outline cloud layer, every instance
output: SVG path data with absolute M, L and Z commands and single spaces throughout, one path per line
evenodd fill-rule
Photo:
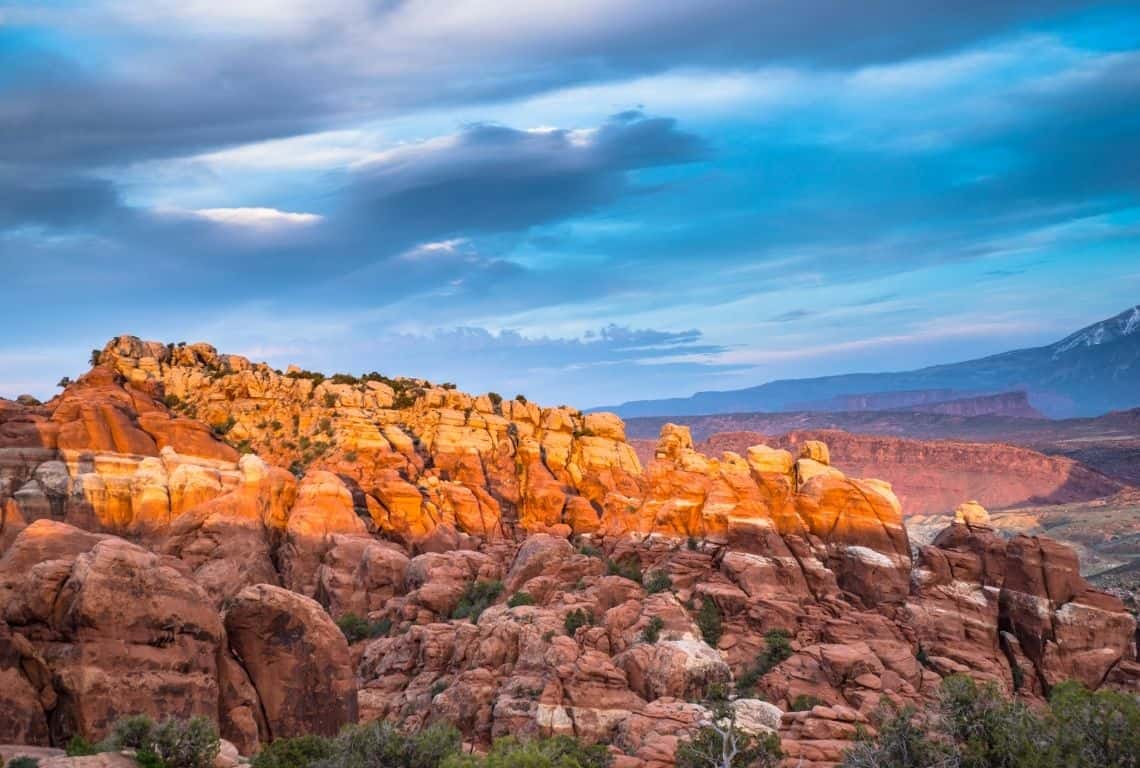
M 429 375 L 487 389 L 517 389 L 579 405 L 750 384 L 781 376 L 906 367 L 1044 341 L 1136 302 L 1140 224 L 1140 15 L 1118 3 L 776 2 L 536 2 L 504 15 L 475 0 L 299 3 L 109 2 L 9 5 L 0 19 L 0 268 L 6 279 L 0 391 L 29 387 L 44 395 L 64 371 L 60 360 L 122 332 L 181 339 L 197 333 L 241 349 L 289 350 L 301 363 Z

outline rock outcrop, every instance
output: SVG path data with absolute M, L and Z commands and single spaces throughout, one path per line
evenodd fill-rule
M 1037 697 L 1064 678 L 1125 687 L 1136 685 L 1135 622 L 1119 602 L 1083 582 L 1071 552 L 1043 538 L 1000 539 L 979 506 L 962 505 L 958 520 L 913 559 L 900 502 L 889 482 L 848 476 L 835 448 L 815 439 L 775 446 L 758 443 L 712 457 L 695 449 L 688 428 L 666 424 L 643 467 L 616 417 L 462 392 L 420 380 L 281 372 L 202 345 L 164 345 L 123 336 L 106 346 L 94 370 L 43 407 L 0 400 L 0 705 L 16 705 L 0 737 L 57 746 L 76 732 L 97 739 L 121 714 L 209 715 L 245 755 L 269 739 L 307 732 L 331 733 L 354 718 L 387 718 L 413 728 L 444 718 L 482 745 L 503 734 L 565 734 L 613 744 L 626 768 L 669 765 L 676 745 L 709 716 L 699 701 L 717 687 L 739 687 L 740 721 L 779 732 L 789 755 L 809 767 L 832 764 L 881 702 L 919 702 L 948 674 L 966 672 Z M 788 637 L 787 659 L 752 673 L 773 629 Z M 355 621 L 351 647 L 332 619 Z

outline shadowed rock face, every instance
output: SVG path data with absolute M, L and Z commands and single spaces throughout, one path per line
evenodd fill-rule
M 0 739 L 62 744 L 74 732 L 97 738 L 121 714 L 209 715 L 246 754 L 268 739 L 308 732 L 332 733 L 353 719 L 383 717 L 415 727 L 444 718 L 483 744 L 500 735 L 566 733 L 615 745 L 632 767 L 669 763 L 677 743 L 708 714 L 695 700 L 751 669 L 773 628 L 789 633 L 792 655 L 759 678 L 757 689 L 770 703 L 741 699 L 749 723 L 780 730 L 787 752 L 807 766 L 836 763 L 847 739 L 884 698 L 902 704 L 931 695 L 943 675 L 961 671 L 1013 685 L 1015 664 L 1026 695 L 1040 695 L 1064 677 L 1122 686 L 1136 685 L 1134 621 L 1119 603 L 1082 582 L 1072 552 L 1041 538 L 1004 542 L 986 527 L 984 511 L 971 508 L 913 562 L 901 505 L 888 482 L 846 476 L 826 443 L 806 440 L 793 450 L 756 444 L 712 458 L 694 449 L 688 428 L 667 424 L 643 468 L 616 417 L 461 393 L 419 381 L 282 374 L 202 345 L 170 346 L 123 337 L 108 345 L 97 368 L 44 407 L 0 402 L 0 675 L 19 715 L 0 725 Z M 352 612 L 369 620 L 366 637 L 350 647 L 331 620 Z M 780 717 L 796 698 L 807 695 L 827 705 Z

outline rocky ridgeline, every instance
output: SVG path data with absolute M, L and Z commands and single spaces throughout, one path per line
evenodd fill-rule
M 969 508 L 913 560 L 899 504 L 887 482 L 849 478 L 833 466 L 824 443 L 805 440 L 798 453 L 760 445 L 712 458 L 695 451 L 687 429 L 667 424 L 644 470 L 615 416 L 464 393 L 418 380 L 283 373 L 203 345 L 165 345 L 123 336 L 106 345 L 95 368 L 45 406 L 0 400 L 0 711 L 0 740 L 59 745 L 77 732 L 96 739 L 122 714 L 209 715 L 245 755 L 270 739 L 307 732 L 331 733 L 348 720 L 382 717 L 413 727 L 446 718 L 477 744 L 505 734 L 567 734 L 612 745 L 619 768 L 670 764 L 676 744 L 709 715 L 701 702 L 715 687 L 736 687 L 739 722 L 750 729 L 779 731 L 791 765 L 831 765 L 883 700 L 904 703 L 930 697 L 943 675 L 965 672 L 1035 697 L 1062 679 L 1137 689 L 1136 622 L 1117 600 L 1087 587 L 1071 551 L 1044 538 L 1000 539 L 986 524 L 984 510 Z M 368 618 L 351 647 L 332 621 L 350 614 Z M 787 631 L 788 652 L 772 654 L 773 630 Z

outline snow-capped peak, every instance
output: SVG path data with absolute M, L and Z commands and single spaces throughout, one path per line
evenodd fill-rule
M 1058 342 L 1054 347 L 1053 358 L 1078 347 L 1090 347 L 1097 346 L 1140 331 L 1140 304 L 1112 318 L 1095 324 L 1081 330 Z

